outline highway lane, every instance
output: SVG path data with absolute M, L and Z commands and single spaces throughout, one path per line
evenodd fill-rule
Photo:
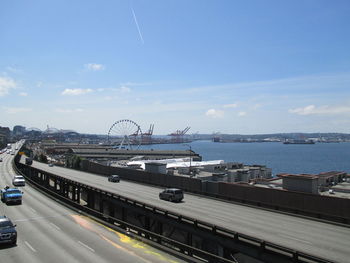
M 18 237 L 17 246 L 13 247 L 5 246 L 0 246 L 0 262 L 52 262 L 56 263 L 69 262 L 118 262 L 131 263 L 138 262 L 142 263 L 163 262 L 185 262 L 162 251 L 156 249 L 106 227 L 88 218 L 78 214 L 43 195 L 28 185 L 21 188 L 24 193 L 22 205 L 7 205 L 0 202 L 0 215 L 5 214 L 17 225 Z M 11 185 L 12 178 L 14 174 L 11 163 L 13 157 L 8 154 L 1 154 L 0 158 L 3 158 L 3 162 L 0 162 L 0 187 L 2 188 L 6 185 Z
M 301 251 L 339 262 L 347 262 L 350 255 L 350 251 L 348 245 L 350 242 L 350 228 L 339 226 L 298 217 L 250 207 L 234 204 L 227 202 L 207 198 L 186 193 L 184 202 L 180 203 L 172 203 L 161 200 L 159 200 L 158 195 L 161 190 L 160 188 L 130 182 L 121 180 L 120 184 L 108 182 L 106 177 L 64 168 L 60 167 L 50 167 L 46 164 L 34 162 L 32 166 L 74 180 L 124 196 L 157 206 L 171 211 L 195 218 L 230 229 L 275 243 Z

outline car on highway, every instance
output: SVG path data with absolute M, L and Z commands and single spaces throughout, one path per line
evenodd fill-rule
M 15 175 L 13 179 L 12 184 L 15 186 L 25 186 L 25 180 L 23 176 L 19 175 Z
M 22 204 L 22 198 L 23 192 L 22 192 L 17 188 L 11 188 L 8 186 L 6 186 L 3 190 L 2 188 L 0 192 L 1 196 L 1 201 L 7 204 L 15 203 L 16 204 Z
M 49 163 L 48 165 L 49 167 L 53 167 L 55 165 L 53 163 Z
M 12 223 L 12 222 L 8 217 L 4 216 L 0 216 L 0 244 L 9 244 L 16 245 L 17 241 L 17 236 L 16 225 Z
M 28 157 L 26 157 L 25 160 L 25 164 L 28 165 L 32 165 L 33 161 L 32 158 Z
M 111 182 L 120 182 L 120 178 L 119 175 L 111 175 L 108 177 L 108 181 Z
M 183 200 L 184 196 L 183 192 L 181 189 L 173 188 L 168 188 L 159 193 L 159 198 L 163 200 L 166 200 L 172 202 L 180 202 Z

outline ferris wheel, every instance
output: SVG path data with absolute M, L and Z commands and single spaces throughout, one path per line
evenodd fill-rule
M 133 146 L 134 147 L 138 148 L 141 144 L 142 138 L 142 132 L 140 126 L 135 122 L 131 120 L 127 119 L 123 119 L 123 120 L 116 121 L 110 128 L 108 134 L 108 141 L 111 145 L 115 145 L 117 147 L 115 148 L 123 149 L 121 148 L 132 149 Z

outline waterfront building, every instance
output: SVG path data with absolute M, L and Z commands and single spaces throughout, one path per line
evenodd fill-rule
M 290 191 L 294 191 L 310 193 L 317 194 L 320 192 L 328 190 L 333 186 L 344 181 L 346 179 L 347 175 L 345 172 L 332 171 L 326 172 L 315 175 L 311 174 L 278 174 L 277 176 L 282 178 L 282 185 L 283 189 Z

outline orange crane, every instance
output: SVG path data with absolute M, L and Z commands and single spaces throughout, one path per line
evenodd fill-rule
M 183 130 L 177 130 L 174 132 L 168 135 L 172 137 L 172 140 L 170 140 L 174 143 L 183 143 L 184 141 L 183 137 L 184 137 L 185 134 L 189 131 L 190 127 L 187 127 Z
M 154 124 L 150 124 L 150 126 L 147 132 L 143 133 L 142 134 L 142 143 L 145 144 L 152 144 L 152 137 L 154 128 Z

